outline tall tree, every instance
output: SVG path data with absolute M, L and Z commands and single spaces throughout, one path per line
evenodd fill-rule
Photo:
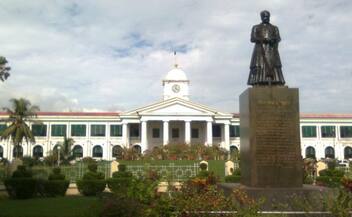
M 72 146 L 73 146 L 75 142 L 74 139 L 70 138 L 69 138 L 65 136 L 63 142 L 59 142 L 58 144 L 61 148 L 60 147 L 60 152 L 63 156 L 65 161 L 66 160 L 72 155 Z
M 10 75 L 9 70 L 10 72 L 11 68 L 7 66 L 8 61 L 7 61 L 5 57 L 0 56 L 0 80 L 4 82 Z
M 39 111 L 39 107 L 31 104 L 29 100 L 22 98 L 18 99 L 10 99 L 11 104 L 11 108 L 3 108 L 9 115 L 9 117 L 3 120 L 11 124 L 1 133 L 0 141 L 5 140 L 11 139 L 12 143 L 16 147 L 20 146 L 24 140 L 28 145 L 28 142 L 35 143 L 35 138 L 28 124 L 30 122 L 39 122 L 34 119 L 37 117 L 37 112 Z M 18 152 L 16 156 L 18 158 Z

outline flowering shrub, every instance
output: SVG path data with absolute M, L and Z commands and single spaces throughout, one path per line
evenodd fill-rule
M 352 192 L 352 179 L 347 177 L 343 177 L 341 181 L 342 185 L 349 191 Z

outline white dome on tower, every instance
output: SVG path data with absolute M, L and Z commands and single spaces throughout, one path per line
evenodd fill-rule
M 171 98 L 176 97 L 182 98 L 186 100 L 189 100 L 189 91 L 188 93 L 189 87 L 189 81 L 187 77 L 185 72 L 181 69 L 177 67 L 177 64 L 175 64 L 174 68 L 168 72 L 165 78 L 162 82 L 164 91 L 163 96 L 164 100 Z
M 168 72 L 164 80 L 165 81 L 188 81 L 188 79 L 184 71 L 179 68 L 176 65 L 172 70 Z

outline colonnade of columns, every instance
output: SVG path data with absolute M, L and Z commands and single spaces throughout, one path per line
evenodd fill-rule
M 148 121 L 142 120 L 140 123 L 140 144 L 143 152 L 148 148 Z M 170 143 L 170 120 L 162 120 L 162 145 L 166 145 Z M 213 143 L 213 121 L 204 121 L 206 126 L 204 133 L 205 140 L 205 144 L 211 146 Z M 192 129 L 191 125 L 192 121 L 188 120 L 184 120 L 184 144 L 190 144 L 192 139 Z M 223 138 L 222 142 L 225 146 L 230 144 L 230 132 L 229 123 L 223 123 L 222 134 L 221 138 Z M 123 123 L 122 128 L 122 140 L 125 145 L 130 145 L 129 127 L 129 123 Z

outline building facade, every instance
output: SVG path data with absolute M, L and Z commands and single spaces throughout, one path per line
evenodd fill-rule
M 169 144 L 191 144 L 218 145 L 231 151 L 240 150 L 239 114 L 220 112 L 208 107 L 191 101 L 189 93 L 189 81 L 184 71 L 175 66 L 166 76 L 162 82 L 163 88 L 163 99 L 159 102 L 129 111 L 119 112 L 38 112 L 38 118 L 43 124 L 30 124 L 36 139 L 36 144 L 24 144 L 20 147 L 14 148 L 10 141 L 0 141 L 0 158 L 6 158 L 12 160 L 16 154 L 27 156 L 45 157 L 62 141 L 65 136 L 74 139 L 73 153 L 78 157 L 92 157 L 107 160 L 115 159 L 117 150 L 126 147 L 132 147 L 141 152 L 154 147 Z M 303 157 L 330 158 L 347 159 L 352 158 L 352 115 L 326 114 L 301 114 L 300 122 L 301 126 L 301 148 Z M 0 124 L 0 131 L 6 128 L 6 124 Z M 7 113 L 0 113 L 0 119 L 6 117 Z

